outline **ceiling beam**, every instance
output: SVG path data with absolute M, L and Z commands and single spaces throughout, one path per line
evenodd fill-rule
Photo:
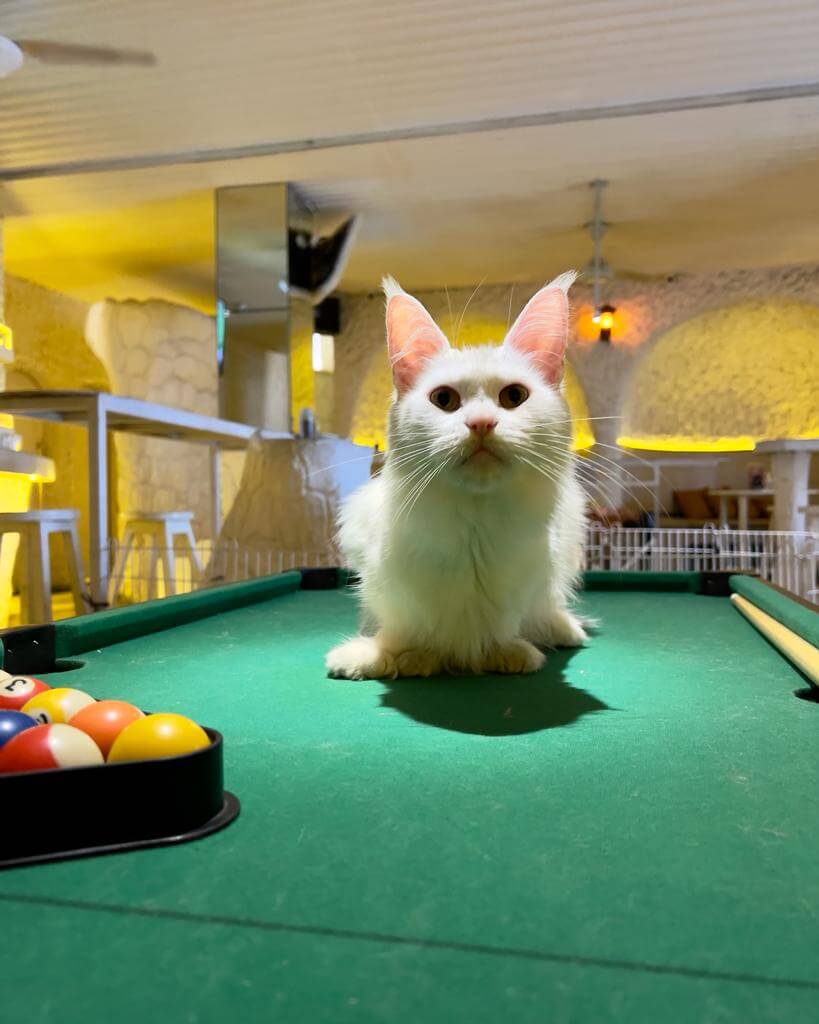
M 0 182 L 6 182 L 72 175 L 144 169 L 164 166 L 238 160 L 400 141 L 417 140 L 652 115 L 799 99 L 819 96 L 819 81 L 650 100 L 604 106 L 586 107 L 458 122 L 409 126 L 375 131 L 299 139 L 283 140 L 242 146 L 60 162 L 0 169 Z

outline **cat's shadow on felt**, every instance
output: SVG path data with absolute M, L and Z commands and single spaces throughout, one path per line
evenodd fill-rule
M 587 691 L 572 686 L 566 681 L 564 669 L 577 650 L 550 651 L 546 663 L 538 672 L 529 675 L 439 676 L 428 678 L 407 678 L 379 681 L 387 688 L 381 699 L 382 706 L 392 708 L 421 723 L 452 731 L 488 736 L 514 736 L 570 725 L 584 715 L 609 709 L 607 705 Z

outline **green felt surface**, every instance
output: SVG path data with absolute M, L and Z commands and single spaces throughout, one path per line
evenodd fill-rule
M 815 646 L 819 647 L 819 608 L 807 606 L 791 599 L 786 595 L 755 578 L 739 575 L 729 578 L 732 590 L 745 598 L 798 635 Z
M 793 697 L 803 680 L 726 600 L 687 593 L 587 592 L 583 604 L 603 625 L 586 650 L 555 653 L 536 677 L 348 683 L 325 678 L 321 658 L 329 645 L 356 625 L 350 592 L 298 592 L 83 655 L 85 667 L 53 677 L 99 696 L 121 696 L 153 710 L 180 711 L 220 730 L 225 736 L 226 783 L 242 799 L 242 815 L 232 826 L 202 842 L 126 855 L 20 869 L 0 874 L 0 916 L 6 938 L 13 937 L 15 984 L 2 997 L 6 1019 L 70 1022 L 104 1020 L 115 1003 L 117 1021 L 343 1021 L 750 1021 L 813 1020 L 819 1007 L 819 973 L 814 954 L 819 914 L 819 760 L 816 756 L 819 706 Z

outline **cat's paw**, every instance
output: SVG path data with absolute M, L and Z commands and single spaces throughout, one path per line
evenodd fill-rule
M 589 637 L 580 620 L 570 612 L 564 611 L 557 614 L 550 624 L 553 641 L 552 646 L 573 648 L 582 646 Z
M 335 678 L 344 678 L 353 680 L 391 678 L 395 678 L 398 672 L 395 658 L 388 652 L 384 650 L 374 637 L 359 636 L 338 645 L 329 652 L 325 660 L 329 675 Z
M 498 645 L 492 649 L 484 664 L 484 671 L 505 674 L 526 674 L 538 671 L 543 665 L 546 659 L 545 655 L 527 640 L 516 639 L 504 644 Z
M 563 610 L 557 610 L 552 613 L 547 620 L 540 623 L 535 627 L 526 630 L 526 635 L 531 641 L 539 646 L 553 648 L 563 647 L 572 648 L 583 646 L 588 636 L 580 620 L 570 612 Z
M 440 657 L 433 652 L 420 648 L 404 650 L 396 656 L 397 670 L 397 675 L 403 677 L 428 677 L 442 672 L 442 663 Z

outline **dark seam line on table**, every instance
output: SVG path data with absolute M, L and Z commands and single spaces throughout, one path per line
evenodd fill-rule
M 698 980 L 723 981 L 778 987 L 815 990 L 819 989 L 819 981 L 769 977 L 737 972 L 727 972 L 549 952 L 523 948 L 501 947 L 456 941 L 428 939 L 384 933 L 308 925 L 298 925 L 256 919 L 99 903 L 0 892 L 0 901 L 115 914 L 126 916 L 130 915 L 192 923 L 224 926 L 398 945 L 572 965 L 685 977 Z

